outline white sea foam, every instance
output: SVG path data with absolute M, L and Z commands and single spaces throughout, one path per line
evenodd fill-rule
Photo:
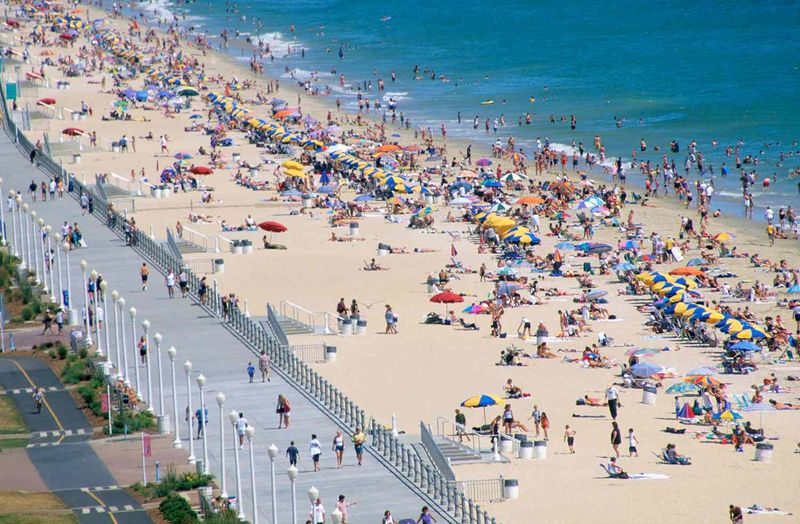
M 390 98 L 398 102 L 403 100 L 407 100 L 411 98 L 408 92 L 387 92 L 383 95 L 382 100 L 388 102 Z

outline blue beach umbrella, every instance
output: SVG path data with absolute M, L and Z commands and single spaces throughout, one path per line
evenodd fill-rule
M 760 351 L 761 347 L 754 343 L 748 340 L 743 340 L 736 343 L 731 346 L 731 349 L 748 352 L 749 351 Z

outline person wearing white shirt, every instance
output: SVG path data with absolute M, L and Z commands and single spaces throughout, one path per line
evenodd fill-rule
M 609 385 L 605 392 L 605 397 L 608 404 L 609 409 L 612 419 L 616 420 L 617 415 L 618 401 L 618 392 L 615 386 L 613 385 Z
M 320 467 L 319 462 L 322 451 L 321 446 L 316 434 L 312 434 L 312 437 L 309 443 L 309 452 L 312 457 L 313 462 L 314 466 L 314 471 L 320 471 Z
M 243 449 L 245 433 L 246 428 L 248 427 L 248 423 L 246 419 L 243 415 L 243 413 L 239 413 L 239 418 L 236 424 L 236 428 L 239 438 L 240 450 Z
M 311 519 L 312 524 L 325 524 L 325 509 L 321 502 L 321 498 L 317 498 L 312 505 L 309 512 L 309 516 Z

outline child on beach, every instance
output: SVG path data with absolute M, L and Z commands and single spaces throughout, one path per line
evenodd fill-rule
M 571 454 L 575 454 L 574 447 L 574 438 L 577 431 L 566 424 L 565 429 L 564 439 L 568 446 Z
M 254 382 L 255 371 L 256 371 L 254 366 L 253 366 L 252 362 L 249 362 L 247 368 L 247 373 L 249 377 L 249 382 L 252 383 Z
M 638 441 L 634 433 L 633 428 L 629 428 L 628 436 L 629 446 L 629 456 L 632 457 L 634 456 L 639 457 L 637 449 Z

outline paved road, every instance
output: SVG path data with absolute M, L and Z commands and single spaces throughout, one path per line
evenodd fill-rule
M 146 523 L 151 521 L 138 503 L 125 491 L 116 487 L 114 478 L 89 444 L 92 428 L 72 397 L 49 367 L 36 358 L 14 357 L 10 358 L 0 358 L 0 383 L 14 402 L 33 434 L 27 453 L 49 490 L 53 491 L 71 509 L 81 523 L 90 524 L 94 523 L 123 522 L 119 517 L 124 514 L 124 522 Z M 33 407 L 32 394 L 39 386 L 46 390 L 44 407 L 38 415 Z M 96 493 L 96 488 L 107 488 Z
M 395 518 L 416 518 L 425 501 L 409 488 L 406 482 L 367 454 L 362 467 L 356 466 L 352 446 L 348 443 L 345 455 L 345 467 L 337 470 L 330 444 L 338 426 L 290 385 L 278 377 L 266 384 L 248 384 L 245 370 L 249 360 L 255 362 L 255 355 L 199 306 L 185 299 L 169 299 L 160 276 L 152 272 L 148 291 L 142 293 L 139 278 L 140 257 L 95 218 L 81 215 L 80 208 L 72 198 L 36 203 L 32 206 L 49 224 L 78 223 L 88 244 L 71 255 L 73 295 L 79 297 L 80 261 L 83 257 L 103 275 L 111 289 L 117 289 L 138 312 L 137 333 L 142 334 L 140 322 L 146 318 L 151 322 L 151 334 L 159 332 L 164 336 L 163 349 L 173 345 L 178 349 L 178 399 L 182 446 L 189 447 L 183 413 L 187 405 L 186 380 L 181 364 L 187 359 L 191 360 L 197 373 L 202 371 L 207 378 L 206 399 L 209 413 L 208 452 L 211 471 L 220 478 L 219 425 L 218 408 L 214 399 L 219 390 L 228 398 L 225 406 L 226 472 L 228 493 L 235 494 L 232 430 L 227 421 L 227 413 L 232 409 L 244 412 L 250 424 L 256 428 L 256 488 L 260 521 L 271 520 L 270 477 L 265 448 L 274 442 L 281 451 L 276 466 L 279 522 L 291 522 L 290 485 L 285 472 L 288 464 L 283 454 L 292 439 L 301 451 L 300 472 L 297 483 L 299 520 L 306 516 L 309 506 L 305 492 L 313 485 L 319 489 L 324 503 L 330 512 L 340 494 L 358 503 L 349 510 L 352 522 L 378 522 L 386 509 L 391 509 Z M 0 140 L 0 154 L 9 167 L 4 184 L 5 189 L 26 187 L 32 178 L 40 183 L 46 176 L 31 167 L 4 135 Z M 278 394 L 288 395 L 293 407 L 291 430 L 278 430 L 274 408 Z M 246 448 L 241 454 L 244 506 L 247 517 L 252 518 L 249 459 Z M 315 432 L 322 444 L 322 472 L 313 472 L 308 452 L 308 441 Z M 172 415 L 168 360 L 163 356 L 167 415 Z M 126 325 L 130 365 L 137 362 L 131 346 L 130 320 Z M 192 410 L 199 405 L 198 390 L 192 375 Z M 202 441 L 194 440 L 195 456 L 202 457 Z M 142 389 L 146 397 L 145 369 L 139 368 Z M 134 370 L 132 366 L 126 372 L 133 383 Z M 153 382 L 154 398 L 158 398 L 158 384 Z

